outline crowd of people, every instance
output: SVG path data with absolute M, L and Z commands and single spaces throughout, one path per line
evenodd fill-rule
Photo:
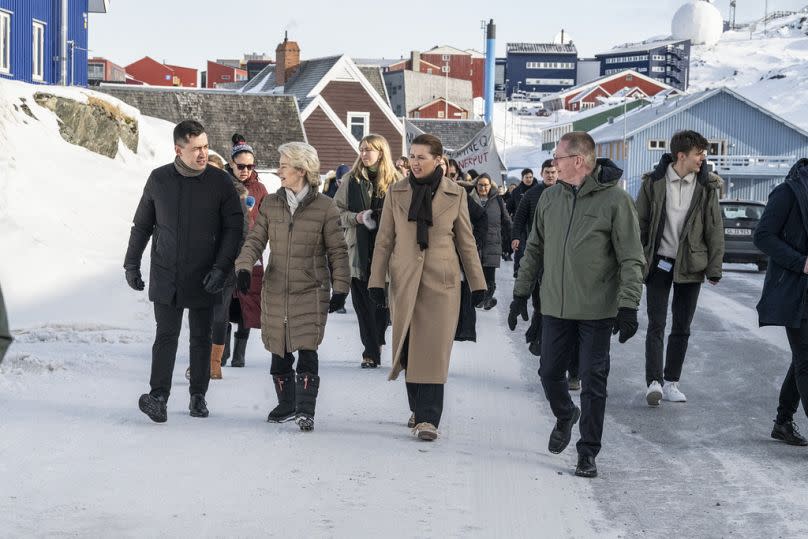
M 476 310 L 496 307 L 496 268 L 512 257 L 515 281 L 507 317 L 509 329 L 530 320 L 525 336 L 528 351 L 540 357 L 539 376 L 556 421 L 547 446 L 550 453 L 560 453 L 570 444 L 573 426 L 580 421 L 576 476 L 595 477 L 604 424 L 612 334 L 623 344 L 639 330 L 638 310 L 645 285 L 647 309 L 645 394 L 648 406 L 687 402 L 680 381 L 701 283 L 720 283 L 725 237 L 719 203 L 723 181 L 706 166 L 708 141 L 696 131 L 677 132 L 656 168 L 645 175 L 636 201 L 621 186 L 622 170 L 609 160 L 596 158 L 594 140 L 584 132 L 566 133 L 551 158 L 542 164 L 538 181 L 531 169 L 523 169 L 519 185 L 498 185 L 490 175 L 462 170 L 433 135 L 423 134 L 412 140 L 408 155 L 395 159 L 384 136 L 368 135 L 359 142 L 356 162 L 326 175 L 322 191 L 317 151 L 307 143 L 293 142 L 278 147 L 281 188 L 269 194 L 255 173 L 256 153 L 243 137 L 235 134 L 228 163 L 214 163 L 203 126 L 191 119 L 175 126 L 175 162 L 152 171 L 135 214 L 125 261 L 126 280 L 134 290 L 145 290 L 140 268 L 143 252 L 151 239 L 149 298 L 154 304 L 156 335 L 152 351 L 151 390 L 140 397 L 139 408 L 155 422 L 165 422 L 183 311 L 188 308 L 191 346 L 189 371 L 190 415 L 208 417 L 205 396 L 211 379 L 219 379 L 230 355 L 231 323 L 237 324 L 230 366 L 243 367 L 250 328 L 260 328 L 279 404 L 268 413 L 268 422 L 295 421 L 302 431 L 312 431 L 320 382 L 318 355 L 329 313 L 341 312 L 350 293 L 362 346 L 361 369 L 379 368 L 388 326 L 392 326 L 390 380 L 404 373 L 410 415 L 407 424 L 419 440 L 432 441 L 438 437 L 453 341 L 476 341 Z M 771 259 L 759 308 L 760 324 L 785 325 L 794 356 L 783 385 L 772 437 L 796 445 L 808 445 L 792 420 L 800 401 L 808 403 L 808 160 L 801 160 L 772 195 L 754 240 Z M 672 325 L 666 349 L 663 341 L 670 302 Z M 580 389 L 580 408 L 569 394 Z M 269 258 L 265 268 L 261 257 L 268 246 Z

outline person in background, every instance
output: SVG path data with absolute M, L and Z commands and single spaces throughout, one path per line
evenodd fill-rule
M 377 368 L 381 361 L 381 348 L 385 343 L 385 333 L 388 325 L 389 315 L 388 309 L 373 302 L 369 296 L 368 283 L 375 242 L 386 194 L 390 186 L 401 178 L 393 164 L 387 139 L 379 135 L 371 134 L 364 137 L 359 143 L 359 155 L 350 172 L 346 173 L 334 199 L 340 211 L 340 217 L 348 248 L 351 272 L 351 298 L 358 321 L 360 337 L 363 347 L 361 368 Z
M 218 155 L 210 152 L 208 156 L 208 164 L 217 168 L 221 170 L 226 170 L 226 164 L 224 160 Z
M 346 244 L 340 224 L 339 211 L 333 200 L 319 192 L 319 160 L 316 150 L 308 144 L 299 141 L 280 145 L 278 175 L 281 179 L 281 187 L 276 193 L 267 195 L 259 210 L 256 222 L 247 237 L 235 264 L 239 291 L 245 293 L 250 290 L 253 266 L 269 243 L 270 261 L 263 278 L 261 324 L 263 344 L 272 355 L 270 370 L 279 404 L 268 414 L 267 421 L 278 423 L 294 419 L 301 431 L 313 431 L 316 402 L 320 385 L 318 348 L 322 341 L 328 313 L 333 312 L 344 305 L 350 287 L 350 270 Z M 294 369 L 294 351 L 298 352 L 296 377 Z M 333 294 L 329 295 L 333 282 Z
M 529 168 L 524 168 L 521 174 L 521 182 L 511 191 L 511 195 L 507 207 L 509 213 L 512 219 L 514 217 L 522 197 L 530 189 L 539 184 L 534 179 L 533 170 Z M 514 256 L 514 278 L 516 278 L 520 262 L 524 252 L 524 244 L 523 246 L 516 250 Z
M 724 250 L 724 225 L 719 201 L 723 179 L 710 171 L 706 160 L 709 142 L 696 131 L 680 131 L 673 135 L 670 142 L 671 153 L 663 155 L 657 167 L 643 176 L 636 204 L 646 261 L 645 274 L 648 327 L 646 334 L 646 401 L 651 406 L 658 406 L 661 400 L 684 403 L 686 398 L 679 384 L 693 320 L 702 283 L 705 279 L 714 286 L 721 279 Z M 664 336 L 671 288 L 674 292 L 671 304 L 672 328 L 668 340 L 667 353 L 663 364 Z
M 13 339 L 10 332 L 7 315 L 6 307 L 3 298 L 2 290 L 0 287 L 0 362 L 1 364 Z
M 771 437 L 794 446 L 808 446 L 808 440 L 801 435 L 793 418 L 801 401 L 804 413 L 808 414 L 808 232 L 808 159 L 802 158 L 792 167 L 785 180 L 771 191 L 766 207 L 754 233 L 754 245 L 770 258 L 760 300 L 757 306 L 760 326 L 783 326 L 791 351 L 791 360 L 779 393 L 779 403 Z
M 596 159 L 595 144 L 591 136 L 584 132 L 571 132 L 562 136 L 553 158 L 561 179 L 540 198 L 522 263 L 515 284 L 508 321 L 509 329 L 515 330 L 518 315 L 528 320 L 527 302 L 541 274 L 542 339 L 539 375 L 543 388 L 557 422 L 550 436 L 547 450 L 557 455 L 569 445 L 574 424 L 581 418 L 576 476 L 594 477 L 598 474 L 595 459 L 600 450 L 605 415 L 611 334 L 619 333 L 619 342 L 623 343 L 634 335 L 638 329 L 637 312 L 642 292 L 642 274 L 644 258 L 636 212 L 632 199 L 619 185 L 623 172 L 607 159 Z M 582 390 L 579 410 L 570 397 L 567 373 L 577 341 Z
M 344 178 L 344 175 L 352 169 L 344 164 L 340 164 L 333 173 L 331 171 L 326 175 L 324 188 L 323 189 L 323 194 L 333 199 Z
M 379 305 L 387 305 L 385 286 L 389 275 L 390 306 L 393 324 L 393 364 L 389 379 L 395 380 L 404 369 L 409 404 L 412 414 L 408 423 L 416 437 L 425 441 L 436 440 L 443 408 L 444 386 L 447 380 L 450 357 L 457 326 L 460 303 L 461 264 L 475 303 L 485 296 L 486 287 L 468 214 L 465 190 L 444 176 L 444 170 L 439 165 L 443 152 L 442 142 L 432 135 L 421 134 L 412 141 L 409 159 L 412 171 L 407 178 L 394 184 L 387 193 L 381 223 L 376 242 L 369 283 L 370 297 Z
M 474 191 L 474 183 L 471 179 L 468 174 L 464 173 L 458 162 L 453 159 L 448 159 L 448 177 L 464 188 L 470 196 Z
M 502 235 L 510 237 L 511 221 L 504 203 L 498 193 L 497 188 L 488 174 L 483 173 L 477 178 L 475 192 L 470 196 L 485 209 L 487 218 L 487 230 L 481 253 L 481 260 L 484 274 L 487 284 L 487 293 L 483 300 L 474 307 L 490 310 L 498 302 L 494 296 L 496 289 L 496 270 L 500 265 L 502 242 Z
M 395 165 L 396 168 L 402 177 L 406 177 L 409 173 L 410 169 L 409 160 L 406 156 L 401 156 L 396 160 Z
M 215 167 L 208 166 L 208 139 L 203 126 L 196 121 L 186 120 L 176 125 L 173 135 L 176 156 L 173 163 L 154 169 L 148 179 L 134 216 L 124 266 L 127 284 L 137 292 L 146 289 L 140 270 L 142 256 L 148 242 L 152 239 L 149 298 L 154 304 L 156 334 L 152 354 L 150 391 L 139 398 L 139 409 L 155 422 L 166 422 L 167 406 L 184 310 L 189 309 L 190 347 L 190 416 L 206 417 L 210 414 L 205 399 L 210 379 L 212 312 L 228 277 L 233 272 L 233 262 L 242 238 L 243 215 L 238 196 L 228 175 Z

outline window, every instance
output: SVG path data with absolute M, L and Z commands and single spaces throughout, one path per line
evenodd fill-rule
M 438 111 L 438 118 L 445 118 L 444 111 Z
M 433 70 L 432 68 L 428 68 L 427 70 L 427 74 L 433 74 Z
M 539 79 L 527 78 L 524 85 L 531 86 L 549 85 L 556 86 L 574 86 L 574 79 Z
M 347 117 L 348 118 L 347 125 L 351 133 L 358 142 L 369 133 L 369 113 L 363 112 L 348 112 Z
M 0 11 L 0 73 L 10 74 L 10 49 L 11 41 L 10 37 L 11 25 L 11 14 L 4 11 Z
M 575 69 L 575 64 L 567 62 L 526 62 L 526 69 L 564 69 L 568 70 Z
M 667 58 L 663 55 L 656 54 L 652 56 L 652 60 L 655 61 L 665 61 L 666 59 Z
M 660 150 L 664 151 L 667 146 L 667 141 L 659 139 L 652 139 L 648 141 L 648 150 Z
M 225 81 L 230 81 L 231 78 L 230 75 L 223 74 L 221 77 L 222 80 Z
M 651 68 L 651 72 L 654 73 L 663 73 L 665 72 L 665 68 L 661 66 L 652 66 Z
M 44 44 L 45 24 L 35 20 L 33 24 L 32 61 L 32 78 L 37 81 L 44 81 Z
M 760 220 L 762 216 L 765 205 L 739 204 L 740 203 L 722 203 L 721 208 L 724 219 L 753 220 Z

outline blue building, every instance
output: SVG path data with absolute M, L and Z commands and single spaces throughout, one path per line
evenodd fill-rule
M 544 95 L 557 92 L 576 85 L 577 81 L 577 49 L 572 43 L 562 44 L 508 43 L 505 70 L 507 79 L 505 88 L 507 96 L 511 96 L 514 91 Z
M 724 190 L 727 198 L 765 201 L 772 188 L 783 180 L 791 167 L 799 158 L 808 157 L 808 132 L 790 123 L 773 113 L 727 88 L 719 88 L 688 95 L 669 98 L 660 105 L 646 107 L 621 116 L 590 132 L 595 141 L 598 156 L 612 159 L 623 171 L 627 191 L 636 197 L 643 173 L 653 169 L 668 149 L 670 138 L 675 132 L 686 129 L 698 131 L 710 142 L 708 160 L 725 182 Z
M 88 13 L 107 13 L 110 0 L 0 0 L 0 78 L 17 80 L 31 83 L 80 85 L 87 86 Z
M 600 62 L 600 75 L 611 75 L 627 69 L 632 69 L 647 76 L 661 81 L 682 91 L 686 91 L 689 84 L 690 54 L 691 45 L 690 40 L 677 40 L 673 41 L 657 41 L 615 48 L 607 52 L 595 55 Z

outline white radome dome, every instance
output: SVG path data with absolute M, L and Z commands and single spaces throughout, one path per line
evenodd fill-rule
M 720 12 L 711 2 L 703 0 L 696 0 L 684 4 L 675 14 L 672 21 L 671 31 L 674 39 L 690 39 L 692 44 L 710 46 L 716 44 L 720 39 L 723 32 L 723 19 Z

